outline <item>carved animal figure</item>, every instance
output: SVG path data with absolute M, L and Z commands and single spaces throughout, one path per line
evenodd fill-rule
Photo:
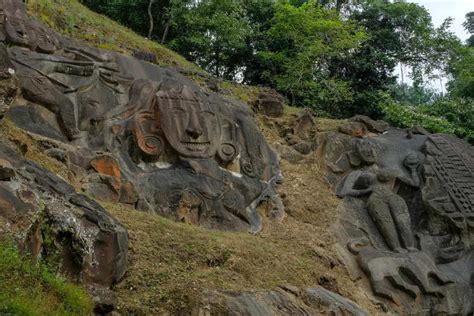
M 415 299 L 419 297 L 421 293 L 441 297 L 445 296 L 443 291 L 442 286 L 451 282 L 436 266 L 432 258 L 423 252 L 397 253 L 390 253 L 374 249 L 370 247 L 366 247 L 359 252 L 358 261 L 362 269 L 366 272 L 370 279 L 373 290 L 376 294 L 391 300 L 397 304 L 400 304 L 401 300 L 400 296 L 396 293 L 395 289 L 401 290 Z M 437 286 L 432 284 L 437 282 Z

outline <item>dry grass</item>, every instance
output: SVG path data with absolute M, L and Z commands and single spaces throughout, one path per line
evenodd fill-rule
M 226 289 L 235 290 L 258 289 L 270 289 L 279 285 L 288 284 L 304 287 L 320 285 L 357 301 L 355 285 L 349 281 L 344 269 L 331 253 L 331 239 L 327 232 L 327 228 L 304 223 L 291 216 L 282 223 L 266 222 L 264 231 L 256 236 L 247 234 L 210 231 L 194 226 L 173 222 L 155 215 L 127 209 L 117 205 L 105 204 L 108 210 L 129 229 L 130 239 L 130 266 L 124 280 L 113 289 L 119 298 L 119 304 L 121 312 L 143 315 L 160 313 L 167 311 L 172 313 L 196 303 L 203 289 Z M 315 220 L 318 216 L 319 210 L 312 210 Z

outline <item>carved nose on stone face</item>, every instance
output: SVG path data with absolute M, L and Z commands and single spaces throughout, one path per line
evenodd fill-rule
M 189 122 L 186 132 L 192 139 L 196 139 L 200 137 L 201 136 L 203 132 L 202 128 L 199 123 L 198 119 L 196 117 L 192 117 Z
M 202 129 L 198 128 L 194 129 L 188 128 L 186 131 L 189 136 L 194 139 L 195 139 L 199 138 L 202 134 Z

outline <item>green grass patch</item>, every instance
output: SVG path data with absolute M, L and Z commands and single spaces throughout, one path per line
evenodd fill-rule
M 33 264 L 30 258 L 21 255 L 17 248 L 9 241 L 0 240 L 0 314 L 15 315 L 92 315 L 93 307 L 92 301 L 83 289 L 67 281 L 61 277 L 50 273 L 43 264 Z

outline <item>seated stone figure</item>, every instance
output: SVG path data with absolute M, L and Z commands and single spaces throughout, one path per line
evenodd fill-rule
M 372 192 L 367 202 L 368 211 L 371 216 L 389 248 L 394 251 L 399 252 L 411 251 L 416 250 L 411 220 L 408 208 L 404 199 L 393 192 L 393 188 L 395 181 L 396 175 L 392 170 L 382 169 L 377 172 L 376 177 L 377 181 L 372 184 Z

